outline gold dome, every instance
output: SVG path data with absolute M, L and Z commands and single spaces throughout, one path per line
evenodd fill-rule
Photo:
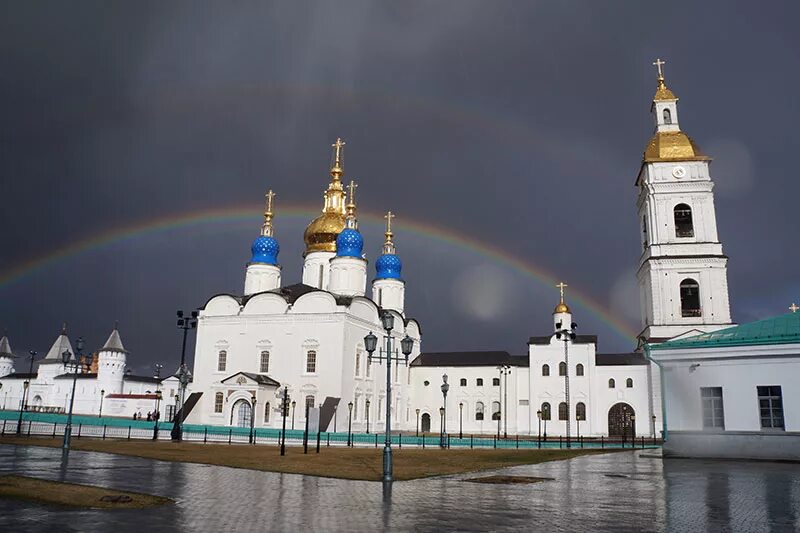
M 679 100 L 674 94 L 665 84 L 663 78 L 660 78 L 656 93 L 653 99 L 654 101 Z
M 306 245 L 306 254 L 317 251 L 336 252 L 336 241 L 337 237 L 345 227 L 345 216 L 339 213 L 333 212 L 324 212 L 310 223 L 307 227 L 304 233 L 304 241 Z
M 653 135 L 648 144 L 644 152 L 643 157 L 644 162 L 672 161 L 681 160 L 709 160 L 710 158 L 704 155 L 694 141 L 681 131 L 673 131 L 669 132 L 658 132 Z
M 569 313 L 571 312 L 568 306 L 563 302 L 561 302 L 556 306 L 554 310 L 554 314 L 563 313 Z

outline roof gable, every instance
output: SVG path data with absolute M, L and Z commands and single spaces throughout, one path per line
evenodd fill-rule
M 220 381 L 221 383 L 231 385 L 259 385 L 279 387 L 281 383 L 265 375 L 246 372 L 238 372 Z

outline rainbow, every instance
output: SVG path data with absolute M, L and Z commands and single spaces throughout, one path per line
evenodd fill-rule
M 0 273 L 0 290 L 14 283 L 72 257 L 123 242 L 153 234 L 201 225 L 249 222 L 256 228 L 262 215 L 261 210 L 254 206 L 235 206 L 223 208 L 215 208 L 181 213 L 113 228 L 103 232 L 68 244 L 52 252 L 21 263 Z M 400 220 L 395 226 L 404 233 L 414 234 L 448 244 L 458 248 L 484 256 L 521 274 L 554 291 L 558 280 L 544 269 L 493 245 L 478 240 L 473 237 L 417 220 Z M 633 342 L 638 334 L 629 324 L 619 319 L 597 302 L 576 290 L 571 290 L 569 301 L 587 311 L 627 342 Z M 309 220 L 319 214 L 319 209 L 309 206 L 296 205 L 292 206 L 281 205 L 278 218 L 293 218 Z M 359 219 L 382 225 L 384 221 L 383 215 L 360 211 Z

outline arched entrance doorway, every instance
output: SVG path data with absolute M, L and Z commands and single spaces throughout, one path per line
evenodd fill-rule
M 608 432 L 610 437 L 631 437 L 635 435 L 634 409 L 629 404 L 620 402 L 614 405 L 609 409 L 608 416 Z
M 431 426 L 431 419 L 430 414 L 426 413 L 422 414 L 421 429 L 423 433 L 430 432 Z
M 251 411 L 252 411 L 250 403 L 244 399 L 240 399 L 233 406 L 231 414 L 231 425 L 234 425 L 238 427 L 244 427 L 249 428 L 251 421 Z

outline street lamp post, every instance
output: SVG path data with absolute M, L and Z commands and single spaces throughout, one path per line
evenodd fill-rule
M 507 397 L 507 376 L 511 373 L 511 369 L 510 365 L 503 364 L 498 367 L 500 374 L 503 379 L 503 389 L 504 393 L 503 398 L 503 405 L 501 418 L 503 418 L 503 427 L 504 439 L 508 439 L 507 430 L 507 406 L 508 402 Z
M 82 365 L 80 361 L 83 352 L 84 342 L 82 337 L 78 337 L 75 348 L 76 348 L 75 358 L 73 360 L 73 355 L 68 349 L 62 353 L 62 360 L 66 370 L 69 365 L 74 369 L 73 378 L 72 391 L 69 404 L 69 410 L 67 422 L 64 432 L 62 451 L 62 457 L 66 457 L 69 453 L 70 447 L 73 410 L 77 376 Z
M 459 402 L 459 439 L 463 439 L 463 402 Z
M 370 415 L 370 405 L 371 403 L 369 399 L 366 399 L 365 403 L 366 415 L 366 433 L 368 434 L 370 433 L 369 429 Z
M 101 418 L 102 416 L 102 411 L 103 401 L 105 393 L 105 389 L 101 389 L 101 396 L 100 405 L 99 409 L 98 418 Z
M 656 415 L 652 415 L 651 420 L 652 418 L 652 431 L 653 439 L 657 438 L 656 437 Z
M 576 437 L 580 443 L 580 428 L 579 424 L 582 419 L 582 418 L 577 412 L 576 415 Z
M 446 447 L 445 442 L 444 431 L 445 412 L 445 408 L 441 406 L 440 410 L 440 447 L 444 449 Z
M 155 370 L 156 386 L 156 398 L 155 405 L 154 422 L 153 435 L 152 440 L 158 440 L 158 433 L 159 429 L 158 425 L 160 417 L 160 402 L 162 398 L 161 390 L 159 390 L 160 382 L 160 372 L 163 365 L 156 363 L 154 366 Z
M 281 409 L 283 421 L 282 422 L 282 434 L 280 452 L 280 456 L 285 456 L 286 424 L 289 406 L 289 393 L 288 386 L 284 386 L 282 395 L 283 397 L 281 404 Z
M 251 398 L 252 403 L 251 404 L 250 428 L 249 441 L 250 445 L 254 443 L 254 423 L 256 412 L 256 403 L 257 399 L 254 393 Z
M 177 318 L 177 327 L 183 330 L 181 357 L 178 375 L 180 381 L 180 373 L 183 372 L 191 376 L 185 363 L 185 356 L 188 330 L 196 328 L 198 315 L 197 311 L 192 311 L 189 317 L 185 317 L 182 309 L 176 312 Z M 181 394 L 180 415 L 178 423 L 173 423 L 173 427 L 171 433 L 172 440 L 179 442 L 182 440 L 182 422 L 185 417 L 183 401 L 185 400 L 185 386 L 181 381 Z
M 347 445 L 349 448 L 352 444 L 351 436 L 352 424 L 352 417 L 353 403 L 351 400 L 348 404 L 349 415 L 348 418 L 348 432 Z M 293 410 L 294 408 L 294 401 L 293 404 Z
M 377 357 L 378 361 L 386 359 L 386 408 L 385 443 L 383 451 L 383 482 L 389 482 L 393 480 L 393 471 L 391 441 L 391 363 L 393 359 L 398 365 L 402 360 L 408 365 L 408 358 L 413 348 L 413 340 L 407 334 L 400 342 L 403 359 L 392 350 L 392 339 L 391 332 L 394 326 L 394 316 L 389 310 L 384 310 L 380 316 L 382 328 L 387 332 L 385 336 L 386 345 L 385 354 L 382 349 Z M 368 352 L 368 365 L 372 362 L 373 354 L 377 346 L 377 338 L 371 331 L 364 339 L 365 347 Z
M 191 373 L 185 364 L 182 364 L 177 374 L 180 386 L 180 409 L 178 413 L 177 419 L 173 425 L 173 429 L 172 440 L 178 442 L 182 441 L 183 423 L 185 419 L 185 399 L 186 388 L 191 378 Z
M 420 436 L 419 435 L 419 426 L 420 410 L 418 407 L 416 410 L 415 408 L 416 416 L 416 437 Z
M 295 412 L 296 402 L 294 399 L 291 403 L 292 413 L 292 417 L 291 415 L 292 420 L 291 425 L 291 429 L 294 430 L 295 428 Z
M 442 392 L 443 396 L 442 418 L 441 425 L 441 440 L 440 444 L 442 448 L 446 447 L 445 437 L 446 433 L 446 400 L 447 394 L 449 390 L 448 378 L 447 374 L 442 375 L 443 382 L 440 388 Z
M 19 418 L 16 433 L 17 435 L 21 435 L 22 422 L 23 416 L 23 412 L 26 406 L 27 400 L 27 396 L 28 390 L 32 376 L 33 363 L 35 359 L 38 352 L 31 350 L 29 353 L 30 363 L 30 367 L 29 371 L 28 378 L 23 384 L 23 396 L 20 403 L 20 407 Z
M 542 423 L 542 412 L 541 410 L 537 410 L 538 426 L 538 447 L 541 448 L 541 444 L 542 426 L 541 421 Z
M 635 415 L 632 414 L 630 417 L 631 425 L 631 439 L 632 447 L 635 447 Z
M 564 360 L 566 368 L 564 377 L 565 381 L 566 417 L 566 447 L 571 448 L 570 437 L 570 401 L 569 378 L 570 367 L 569 362 L 569 352 L 568 348 L 570 340 L 574 340 L 576 336 L 575 330 L 577 329 L 577 325 L 574 321 L 567 327 L 562 327 L 562 322 L 556 323 L 556 330 L 555 335 L 557 339 L 564 341 Z M 563 292 L 562 297 L 563 300 Z

